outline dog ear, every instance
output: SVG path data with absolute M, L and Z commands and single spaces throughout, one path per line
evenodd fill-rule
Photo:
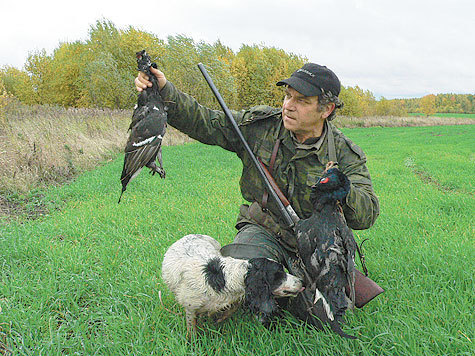
M 267 269 L 266 259 L 260 258 L 249 260 L 249 268 L 244 280 L 245 288 L 245 299 L 244 304 L 248 307 L 251 312 L 256 314 L 259 316 L 259 320 L 265 325 L 269 322 L 272 316 L 277 311 L 278 306 L 273 296 L 270 281 L 268 280 L 269 276 Z
M 224 272 L 224 268 L 219 257 L 216 257 L 211 259 L 204 265 L 203 270 L 204 275 L 206 283 L 211 286 L 212 289 L 217 293 L 222 292 L 226 286 L 226 281 Z

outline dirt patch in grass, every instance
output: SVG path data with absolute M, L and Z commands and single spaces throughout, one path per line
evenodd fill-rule
M 33 220 L 46 215 L 51 211 L 51 207 L 48 207 L 44 202 L 44 195 L 41 193 L 30 193 L 26 195 L 19 195 L 14 194 L 9 196 L 1 195 L 0 193 L 0 221 L 4 221 L 8 222 L 17 218 L 24 219 Z
M 435 187 L 439 190 L 445 192 L 459 192 L 458 190 L 444 185 L 439 182 L 431 176 L 428 173 L 418 169 L 413 169 L 414 174 L 420 178 L 424 183 L 429 184 Z
M 469 191 L 448 186 L 440 182 L 428 173 L 422 169 L 418 166 L 416 164 L 412 158 L 408 157 L 405 161 L 405 166 L 412 170 L 412 171 L 421 181 L 425 183 L 433 186 L 440 191 L 445 192 L 458 193 L 465 194 L 474 195 L 474 193 Z
M 14 215 L 17 211 L 17 210 L 16 206 L 0 195 L 0 216 L 9 216 Z

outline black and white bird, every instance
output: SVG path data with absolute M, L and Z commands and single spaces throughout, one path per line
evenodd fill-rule
M 125 155 L 123 169 L 121 177 L 122 191 L 119 199 L 119 203 L 128 183 L 139 173 L 144 166 L 150 168 L 152 174 L 158 173 L 161 178 L 165 178 L 165 173 L 162 162 L 161 146 L 162 140 L 165 134 L 167 123 L 167 109 L 163 100 L 159 93 L 159 87 L 157 79 L 150 71 L 150 67 L 157 67 L 145 50 L 136 53 L 137 58 L 138 70 L 148 75 L 152 85 L 141 92 L 133 112 L 132 121 L 129 127 L 130 133 L 125 149 Z M 159 167 L 155 162 L 158 157 Z
M 350 180 L 337 168 L 332 168 L 331 162 L 322 176 L 312 188 L 311 198 L 313 206 L 313 211 L 311 217 L 299 221 L 296 227 L 298 250 L 305 271 L 306 299 L 303 294 L 299 301 L 306 304 L 305 308 L 318 318 L 320 322 L 310 315 L 304 315 L 304 319 L 311 322 L 318 327 L 321 327 L 320 321 L 330 326 L 332 330 L 341 336 L 349 338 L 355 338 L 343 332 L 340 323 L 350 303 L 354 303 L 354 294 L 355 266 L 354 259 L 357 246 L 352 231 L 347 225 L 341 206 L 343 200 L 350 191 Z M 350 295 L 350 301 L 345 293 L 345 289 L 349 285 Z

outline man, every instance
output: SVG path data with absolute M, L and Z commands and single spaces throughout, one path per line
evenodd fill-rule
M 307 63 L 289 78 L 278 82 L 278 86 L 285 86 L 285 96 L 281 110 L 265 106 L 258 106 L 251 109 L 232 113 L 253 152 L 268 166 L 279 187 L 284 193 L 300 218 L 308 218 L 313 210 L 310 201 L 311 187 L 321 175 L 329 160 L 337 160 L 339 168 L 351 180 L 351 189 L 342 207 L 349 227 L 353 229 L 366 229 L 373 225 L 379 213 L 379 202 L 373 190 L 364 152 L 329 122 L 334 117 L 336 109 L 343 105 L 338 98 L 340 91 L 340 81 L 328 67 Z M 261 178 L 224 113 L 204 107 L 190 96 L 179 91 L 167 80 L 161 71 L 151 68 L 152 72 L 157 77 L 163 99 L 168 103 L 168 121 L 172 126 L 205 144 L 218 145 L 227 150 L 235 152 L 242 161 L 243 169 L 240 184 L 242 195 L 250 204 L 241 205 L 236 227 L 238 232 L 233 243 L 222 248 L 223 255 L 239 258 L 267 257 L 282 262 L 292 274 L 296 253 L 296 237 L 292 230 L 287 228 L 280 216 L 276 203 L 267 197 L 266 190 Z M 151 84 L 145 74 L 140 73 L 135 81 L 137 90 L 141 91 Z

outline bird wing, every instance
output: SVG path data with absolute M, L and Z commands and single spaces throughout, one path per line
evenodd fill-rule
M 126 184 L 137 175 L 140 170 L 146 165 L 155 160 L 158 153 L 161 148 L 161 143 L 166 130 L 166 116 L 159 112 L 152 112 L 143 119 L 138 122 L 135 127 L 133 127 L 126 146 L 123 171 L 121 178 L 122 184 Z
M 332 314 L 338 317 L 342 316 L 347 306 L 344 289 L 348 284 L 351 289 L 354 284 L 352 277 L 354 273 L 354 248 L 352 248 L 352 233 L 338 212 L 323 209 L 321 212 L 314 212 L 311 218 L 302 221 L 297 225 L 298 237 L 297 237 L 299 253 L 307 271 L 310 284 L 316 286 L 316 301 L 317 299 L 317 289 L 320 293 L 318 300 L 323 296 L 330 306 Z
M 153 141 L 151 142 L 156 142 L 156 144 L 147 144 L 130 151 L 126 153 L 121 181 L 127 184 L 131 180 L 139 173 L 142 168 L 150 162 L 155 160 L 159 150 L 161 149 L 161 145 L 162 137 L 152 137 Z
M 348 226 L 346 220 L 342 211 L 340 210 L 336 216 L 339 234 L 341 238 L 342 249 L 346 255 L 344 261 L 343 259 L 341 263 L 346 275 L 347 280 L 347 284 L 349 287 L 350 293 L 350 299 L 354 304 L 355 300 L 355 291 L 354 287 L 355 279 L 355 256 L 357 245 L 352 230 Z
M 122 189 L 124 192 L 127 185 L 141 170 L 145 165 L 150 166 L 155 160 L 161 149 L 161 144 L 166 131 L 167 119 L 167 113 L 161 97 L 159 100 L 136 107 L 134 111 L 132 124 L 131 131 L 125 149 L 125 153 L 123 169 L 121 177 Z

